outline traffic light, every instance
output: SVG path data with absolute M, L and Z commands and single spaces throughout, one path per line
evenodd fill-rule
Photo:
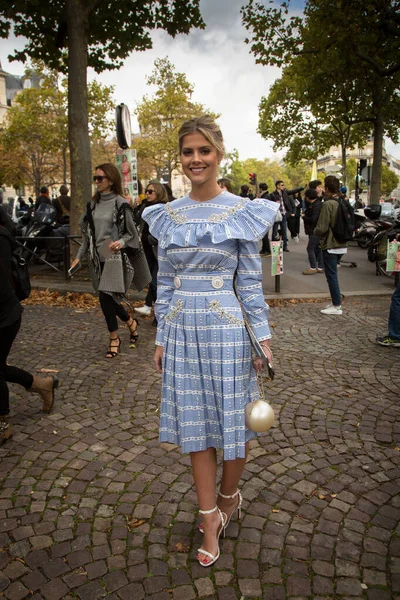
M 256 173 L 250 173 L 249 176 L 249 183 L 252 185 L 256 185 L 257 181 L 257 177 Z
M 359 162 L 359 167 L 360 173 L 361 173 L 363 169 L 367 167 L 367 159 L 360 159 Z

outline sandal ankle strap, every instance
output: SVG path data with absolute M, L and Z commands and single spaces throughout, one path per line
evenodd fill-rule
M 216 506 L 212 509 L 203 511 L 204 510 L 199 510 L 199 514 L 206 515 L 211 514 L 219 510 L 218 506 Z
M 232 495 L 224 495 L 220 490 L 218 495 L 225 499 L 232 499 L 236 497 L 238 495 L 240 495 L 240 491 L 238 488 L 235 493 Z

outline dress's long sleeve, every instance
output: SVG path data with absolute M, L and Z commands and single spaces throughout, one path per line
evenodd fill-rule
M 158 251 L 158 260 L 159 266 L 157 278 L 157 298 L 154 309 L 157 322 L 157 328 L 156 345 L 160 346 L 164 346 L 164 333 L 165 317 L 170 305 L 175 288 L 173 281 L 175 274 L 175 270 L 167 256 L 166 250 L 159 246 Z
M 270 339 L 272 337 L 268 322 L 268 318 L 269 308 L 264 299 L 262 288 L 262 265 L 257 243 L 252 241 L 239 241 L 239 248 L 236 287 L 239 299 L 246 315 L 258 340 Z

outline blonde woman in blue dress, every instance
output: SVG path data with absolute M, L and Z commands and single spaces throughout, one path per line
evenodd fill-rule
M 261 261 L 257 243 L 273 225 L 278 205 L 260 197 L 252 201 L 238 197 L 220 188 L 217 182 L 217 171 L 224 154 L 223 137 L 217 124 L 207 115 L 183 123 L 179 133 L 180 156 L 183 172 L 191 180 L 192 188 L 188 195 L 165 205 L 161 204 L 146 209 L 142 217 L 148 222 L 151 234 L 158 239 L 159 251 L 158 295 L 155 310 L 158 325 L 154 360 L 157 369 L 162 375 L 162 396 L 159 440 L 180 445 L 183 452 L 190 455 L 202 521 L 203 541 L 197 557 L 201 566 L 208 567 L 219 558 L 219 539 L 236 510 L 240 514 L 242 499 L 238 486 L 245 465 L 249 441 L 257 434 L 245 428 L 245 405 L 258 396 L 255 367 L 260 368 L 260 364 L 253 365 L 250 341 L 244 326 L 242 310 L 233 287 L 234 275 L 240 303 L 267 355 L 272 362 L 268 321 L 268 307 L 263 298 Z M 219 492 L 216 498 L 217 448 L 223 450 L 223 471 Z

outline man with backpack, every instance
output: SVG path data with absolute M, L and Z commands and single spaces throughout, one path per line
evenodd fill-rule
M 325 273 L 332 301 L 333 302 L 320 312 L 323 314 L 332 315 L 342 315 L 341 295 L 338 278 L 338 262 L 341 255 L 347 253 L 347 246 L 354 233 L 354 212 L 350 204 L 340 197 L 339 191 L 340 185 L 339 179 L 334 176 L 327 176 L 324 181 L 325 191 L 325 201 L 322 205 L 320 215 L 313 234 L 321 238 L 320 245 L 323 255 Z

